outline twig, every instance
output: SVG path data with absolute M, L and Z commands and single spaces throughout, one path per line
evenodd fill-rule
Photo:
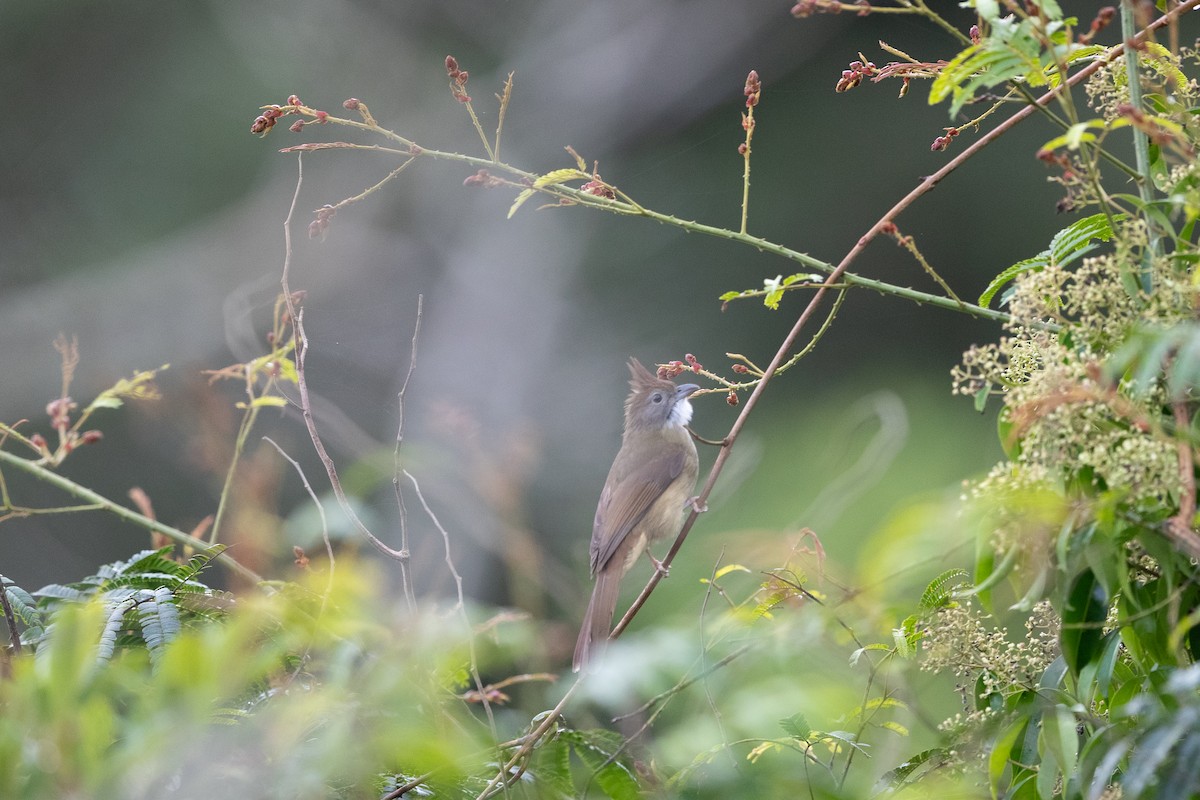
M 693 677 L 680 680 L 671 688 L 657 695 L 634 711 L 612 718 L 614 723 L 644 712 L 657 704 L 653 711 L 641 726 L 623 741 L 621 745 L 609 755 L 601 765 L 592 772 L 593 777 L 609 764 L 614 763 L 627 748 L 650 728 L 666 708 L 666 701 L 697 682 L 703 680 L 750 650 L 753 645 L 747 644 L 738 648 Z M 723 741 L 723 748 L 732 755 L 731 744 Z M 740 767 L 735 760 L 735 769 L 740 772 Z M 722 740 L 726 738 L 722 730 Z
M 276 449 L 279 454 L 291 464 L 297 473 L 306 491 L 315 505 L 321 521 L 321 532 L 329 563 L 329 575 L 325 595 L 322 600 L 321 611 L 324 610 L 325 603 L 332 588 L 335 564 L 335 556 L 329 534 L 327 520 L 323 505 L 312 487 L 299 463 L 284 451 L 281 446 L 268 436 L 261 437 Z
M 296 153 L 341 148 L 379 151 L 407 157 L 414 155 L 462 163 L 485 170 L 502 170 L 516 179 L 506 182 L 523 190 L 534 187 L 537 191 L 562 201 L 622 215 L 640 217 L 684 230 L 724 239 L 775 255 L 813 270 L 828 273 L 836 269 L 832 264 L 766 239 L 746 233 L 710 225 L 645 208 L 629 199 L 617 188 L 613 188 L 624 200 L 614 200 L 588 193 L 564 184 L 533 185 L 540 176 L 505 163 L 458 153 L 422 147 L 388 129 L 338 117 L 328 116 L 327 122 L 374 133 L 402 144 L 404 149 L 339 142 L 309 143 L 282 148 L 280 152 Z M 971 316 L 1003 322 L 1014 321 L 1010 314 L 969 303 L 960 304 L 949 298 L 842 271 L 842 279 L 845 283 L 922 304 L 965 313 Z M 315 110 L 305 108 L 304 113 L 315 114 Z
M 405 794 L 427 782 L 435 773 L 433 772 L 427 772 L 414 778 L 392 791 L 382 797 L 381 800 L 396 800 Z
M 705 668 L 702 672 L 704 693 L 715 722 L 722 743 L 726 752 L 730 759 L 735 772 L 741 773 L 741 765 L 731 749 L 728 741 L 728 737 L 720 711 L 713 696 L 708 680 L 709 671 Z M 699 618 L 699 632 L 701 647 L 700 658 L 702 666 L 706 666 L 708 649 L 705 644 L 705 623 L 707 607 L 712 594 L 720 564 L 724 557 L 724 547 L 713 565 L 702 603 Z
M 828 276 L 823 286 L 816 292 L 783 341 L 761 379 L 754 388 L 726 437 L 726 445 L 718 454 L 697 500 L 699 507 L 703 506 L 723 468 L 733 445 L 770 380 L 778 370 L 801 332 L 832 285 L 843 279 L 849 267 L 873 239 L 893 223 L 893 219 L 973 156 L 1022 121 L 1034 113 L 1034 106 L 1026 106 L 987 133 L 934 173 L 926 178 L 888 211 L 863 235 Z M 1120 55 L 1125 45 L 1119 45 L 1110 50 L 1107 58 L 1096 60 L 1036 100 L 1037 105 L 1044 106 L 1053 100 L 1059 92 L 1082 81 L 1102 66 Z M 614 628 L 611 635 L 615 638 L 625 629 L 662 578 L 663 570 L 656 570 L 633 604 Z M 698 513 L 694 508 L 688 515 L 680 532 L 662 562 L 664 567 L 669 567 L 698 517 Z M 1167 24 L 1170 19 L 1200 5 L 1200 0 L 1187 1 L 1154 22 L 1134 38 L 1135 42 L 1142 40 L 1152 31 Z
M 501 139 L 508 107 L 512 96 L 514 72 L 509 72 L 504 85 L 501 95 L 498 96 L 499 106 L 494 148 L 493 149 L 493 156 L 496 161 L 500 158 L 501 148 Z
M 723 469 L 733 445 L 769 382 L 791 350 L 796 339 L 832 286 L 843 280 L 850 281 L 849 266 L 875 237 L 899 214 L 967 160 L 1034 112 L 1035 106 L 1026 106 L 979 139 L 910 192 L 869 229 L 835 267 L 799 316 L 736 418 L 694 504 L 672 546 L 661 563 L 668 568 L 698 518 L 697 506 L 702 508 Z M 577 680 L 556 707 L 543 718 L 542 722 L 479 795 L 477 800 L 485 800 L 500 782 L 505 781 L 509 771 L 553 725 L 568 700 L 581 684 Z M 1036 100 L 1036 107 L 1047 105 L 1062 89 L 1075 85 L 1122 53 L 1124 44 L 1111 49 L 1106 59 L 1096 61 Z M 638 612 L 661 579 L 662 571 L 656 569 L 645 587 L 613 630 L 612 637 L 618 636 Z M 1186 1 L 1156 20 L 1134 39 L 1136 44 L 1153 31 L 1200 4 L 1200 0 Z M 706 226 L 688 225 L 689 229 L 737 240 L 751 237 Z M 780 246 L 759 240 L 764 245 L 780 250 Z M 958 306 L 950 298 L 938 298 L 953 306 Z M 968 313 L 975 313 L 976 306 L 967 305 Z M 806 256 L 793 260 L 817 261 Z M 643 211 L 649 217 L 653 212 Z
M 669 689 L 648 700 L 636 709 L 625 714 L 613 717 L 614 723 L 644 712 L 657 705 L 662 703 L 720 669 L 752 649 L 753 644 L 745 644 L 708 666 L 701 672 L 689 678 L 682 680 Z
M 423 295 L 418 294 L 417 311 L 411 339 L 410 360 L 406 375 L 397 396 L 398 420 L 395 446 L 393 456 L 393 471 L 392 482 L 398 508 L 401 543 L 400 552 L 402 556 L 400 563 L 402 585 L 409 611 L 414 612 L 417 607 L 410 569 L 411 553 L 409 545 L 407 525 L 407 513 L 400 482 L 400 454 L 403 437 L 405 414 L 404 404 L 406 391 L 416 366 L 418 340 L 423 314 Z
M 512 769 L 531 752 L 534 747 L 557 722 L 569 701 L 582 684 L 582 673 L 564 695 L 553 709 L 544 713 L 540 722 L 535 729 L 528 734 L 518 749 L 490 781 L 475 800 L 484 800 L 494 795 L 502 781 L 507 786 L 515 777 L 510 774 Z
M 145 529 L 157 532 L 181 544 L 203 551 L 210 547 L 207 542 L 120 505 L 77 483 L 43 466 L 0 449 L 0 460 L 51 484 L 64 491 L 88 502 L 92 507 L 109 512 Z M 216 560 L 251 581 L 257 583 L 263 580 L 258 573 L 243 565 L 224 551 L 217 556 Z
M 1167 536 L 1193 558 L 1200 558 L 1200 539 L 1193 527 L 1197 507 L 1193 449 L 1188 437 L 1182 434 L 1190 429 L 1190 417 L 1186 402 L 1177 401 L 1171 404 L 1176 428 L 1177 450 L 1181 485 L 1179 513 L 1165 522 L 1164 529 Z
M 469 655 L 469 670 L 479 695 L 494 741 L 499 739 L 492 707 L 487 697 L 479 671 L 475 643 L 475 635 L 466 608 L 462 577 L 455 567 L 452 555 L 449 534 L 427 502 L 415 477 L 405 469 L 401 473 L 412 483 L 413 489 L 424 511 L 441 535 L 444 543 L 444 561 L 455 582 L 457 597 L 456 609 L 461 617 L 466 632 Z
M 303 307 L 298 308 L 289 284 L 289 274 L 292 256 L 291 225 L 303 181 L 302 154 L 297 154 L 298 177 L 288 213 L 283 224 L 284 232 L 285 252 L 281 278 L 281 286 L 295 336 L 300 344 L 296 351 L 297 384 L 302 415 L 311 440 L 325 470 L 339 505 L 361 535 L 385 556 L 398 561 L 403 560 L 403 554 L 390 547 L 373 535 L 357 515 L 349 501 L 342 486 L 334 463 L 327 451 L 317 430 L 308 389 L 305 366 L 308 347 L 308 341 L 303 322 Z

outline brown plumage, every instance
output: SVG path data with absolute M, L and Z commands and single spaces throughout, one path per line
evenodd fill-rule
M 577 672 L 602 651 L 610 633 L 621 579 L 650 542 L 677 534 L 686 502 L 692 495 L 698 471 L 698 455 L 687 427 L 692 411 L 688 396 L 699 388 L 696 384 L 676 385 L 649 372 L 635 359 L 629 360 L 631 391 L 625 403 L 625 422 L 622 446 L 614 461 L 597 506 L 590 549 L 591 571 L 596 582 L 578 639 L 572 665 Z

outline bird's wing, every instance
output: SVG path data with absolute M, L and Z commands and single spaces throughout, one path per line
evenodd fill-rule
M 644 517 L 654 503 L 682 472 L 686 455 L 680 451 L 652 459 L 617 480 L 606 483 L 596 511 L 590 550 L 592 575 L 598 573 L 608 562 L 628 535 Z

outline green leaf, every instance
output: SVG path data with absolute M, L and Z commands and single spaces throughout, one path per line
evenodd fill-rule
M 134 606 L 136 602 L 131 596 L 110 606 L 108 610 L 108 616 L 98 644 L 96 658 L 98 662 L 106 662 L 112 659 L 115 649 L 118 636 L 125 624 L 125 616 Z
M 623 744 L 623 739 L 613 731 L 594 729 L 585 731 L 564 731 L 559 734 L 560 739 L 569 743 L 576 754 L 593 773 L 595 782 L 607 796 L 616 800 L 638 800 L 641 796 L 637 781 L 624 756 L 612 757 Z
M 1114 235 L 1108 216 L 1101 212 L 1087 217 L 1080 219 L 1058 232 L 1051 240 L 1049 251 L 1053 263 L 1062 266 L 1070 263 L 1083 254 L 1085 248 L 1093 238 L 1108 242 Z M 1117 222 L 1123 221 L 1127 215 L 1117 214 L 1111 218 Z
M 987 401 L 990 396 L 993 384 L 989 381 L 984 384 L 979 391 L 974 394 L 974 407 L 977 412 L 982 413 L 985 409 Z
M 872 796 L 882 795 L 886 790 L 899 788 L 909 776 L 926 763 L 934 762 L 934 767 L 950 758 L 949 752 L 944 748 L 931 748 L 918 753 L 886 773 L 882 776 L 872 792 Z
M 1072 775 L 1078 766 L 1079 740 L 1076 730 L 1077 721 L 1073 713 L 1063 705 L 1058 705 L 1048 713 L 1044 713 L 1042 719 L 1042 737 L 1047 748 L 1053 752 L 1065 778 Z
M 37 607 L 36 600 L 26 591 L 2 575 L 0 575 L 0 583 L 17 620 L 27 627 L 41 627 L 44 623 L 43 616 Z
M 1064 266 L 1076 260 L 1092 250 L 1090 244 L 1093 239 L 1108 241 L 1114 236 L 1108 215 L 1099 213 L 1078 220 L 1055 234 L 1048 249 L 1028 259 L 1015 263 L 996 276 L 980 296 L 977 304 L 986 307 L 1000 289 L 1025 272 L 1040 270 L 1051 264 Z M 1118 214 L 1113 216 L 1113 221 L 1122 221 L 1126 215 Z
M 534 762 L 530 771 L 535 779 L 565 797 L 572 796 L 575 792 L 570 772 L 570 748 L 566 742 L 556 737 L 535 750 Z
M 1049 251 L 1044 251 L 1038 255 L 1014 264 L 1008 267 L 995 277 L 980 296 L 977 303 L 981 306 L 987 307 L 991 300 L 1000 289 L 1024 272 L 1041 270 L 1047 266 L 1048 262 Z
M 1051 151 L 1064 147 L 1070 150 L 1078 150 L 1082 144 L 1096 141 L 1098 137 L 1091 130 L 1098 129 L 1106 129 L 1106 122 L 1101 119 L 1093 119 L 1071 125 L 1066 132 L 1048 141 L 1042 145 L 1042 150 Z
M 1113 630 L 1104 636 L 1104 644 L 1100 657 L 1097 661 L 1096 686 L 1099 696 L 1108 699 L 1120 648 L 1121 639 L 1118 631 Z
M 789 717 L 779 721 L 779 725 L 789 736 L 802 741 L 807 741 L 811 733 L 811 728 L 806 717 L 800 713 L 796 713 Z
M 989 786 L 993 800 L 998 800 L 1001 794 L 1002 782 L 1007 772 L 1012 749 L 1026 727 L 1027 721 L 1024 717 L 1019 717 L 1009 724 L 997 738 L 988 757 L 987 764 L 987 774 Z
M 1015 566 L 1020 547 L 1013 545 L 993 569 L 991 556 L 977 559 L 975 576 L 977 583 L 968 589 L 963 590 L 959 594 L 963 596 L 978 595 L 983 600 L 987 593 L 1009 575 Z M 990 546 L 985 545 L 989 551 Z
M 955 589 L 969 582 L 969 575 L 965 570 L 956 568 L 943 572 L 931 581 L 924 590 L 919 602 L 919 608 L 923 610 L 931 610 L 945 607 L 953 598 Z
M 537 192 L 532 188 L 528 188 L 520 192 L 514 201 L 507 214 L 507 218 L 510 219 L 514 216 L 518 209 Z
M 1107 615 L 1107 603 L 1103 590 L 1090 569 L 1084 569 L 1072 580 L 1062 612 L 1062 628 L 1060 636 L 1062 654 L 1073 674 L 1077 675 L 1083 666 L 1099 656 L 1103 637 L 1102 627 Z
M 1182 92 L 1187 90 L 1188 78 L 1179 68 L 1175 57 L 1168 48 L 1157 42 L 1147 41 L 1141 54 L 1140 63 L 1159 73 L 1164 79 L 1173 85 L 1174 90 Z
M 141 596 L 137 607 L 138 619 L 143 638 L 149 651 L 152 665 L 157 667 L 165 646 L 178 635 L 181 628 L 178 609 L 171 591 L 163 586 L 151 592 L 146 592 Z

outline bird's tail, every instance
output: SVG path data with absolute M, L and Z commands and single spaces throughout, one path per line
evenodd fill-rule
M 609 570 L 601 570 L 597 575 L 594 589 L 582 623 L 573 658 L 573 671 L 578 672 L 584 668 L 604 650 L 612 628 L 612 621 L 619 593 L 619 576 L 611 574 Z

